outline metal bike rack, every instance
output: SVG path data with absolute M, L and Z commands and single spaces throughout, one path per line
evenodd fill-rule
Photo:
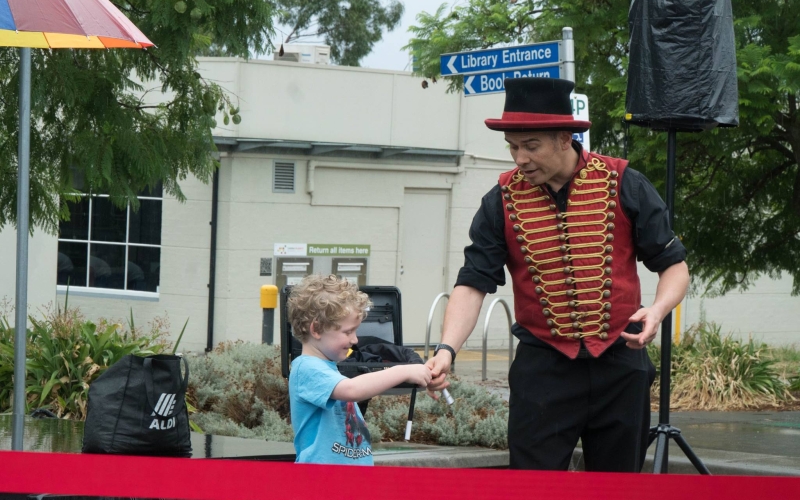
M 443 292 L 437 295 L 434 300 L 431 307 L 428 318 L 427 322 L 425 342 L 424 347 L 424 361 L 428 360 L 429 349 L 431 328 L 434 314 L 437 305 L 442 298 L 449 298 L 449 294 Z
M 497 303 L 501 303 L 506 312 L 509 332 L 509 351 L 508 355 L 509 359 L 509 369 L 513 360 L 513 336 L 511 331 L 512 321 L 511 311 L 506 301 L 501 298 L 496 298 L 491 303 L 485 317 L 483 334 L 482 359 L 482 381 L 487 381 L 487 344 L 488 330 L 492 312 Z

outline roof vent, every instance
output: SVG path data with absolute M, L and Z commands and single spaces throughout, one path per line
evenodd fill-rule
M 284 53 L 281 57 L 277 51 L 273 55 L 273 59 L 278 61 L 296 62 L 314 64 L 330 64 L 330 46 L 326 45 L 287 44 L 283 44 Z

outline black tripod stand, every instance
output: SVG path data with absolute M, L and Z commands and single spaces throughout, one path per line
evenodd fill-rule
M 699 473 L 709 476 L 710 472 L 705 466 L 680 433 L 680 429 L 674 427 L 669 424 L 671 361 L 671 350 L 672 314 L 671 312 L 662 320 L 661 339 L 661 362 L 660 387 L 659 424 L 650 428 L 649 434 L 648 447 L 656 440 L 653 472 L 657 474 L 668 472 L 668 440 L 672 437 Z M 666 204 L 668 209 L 670 229 L 674 229 L 675 160 L 676 152 L 676 129 L 670 128 L 668 132 L 666 188 Z

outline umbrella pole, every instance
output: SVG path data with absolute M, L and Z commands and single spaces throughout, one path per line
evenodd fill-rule
M 25 412 L 26 352 L 27 309 L 28 251 L 29 221 L 29 182 L 30 120 L 31 48 L 20 48 L 19 89 L 18 181 L 17 186 L 17 229 L 16 274 L 15 333 L 13 419 L 12 442 L 12 450 L 23 451 L 24 418 Z

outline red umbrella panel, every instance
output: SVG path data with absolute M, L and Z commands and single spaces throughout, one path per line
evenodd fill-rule
M 145 48 L 155 45 L 108 0 L 0 0 L 0 46 L 43 48 Z

